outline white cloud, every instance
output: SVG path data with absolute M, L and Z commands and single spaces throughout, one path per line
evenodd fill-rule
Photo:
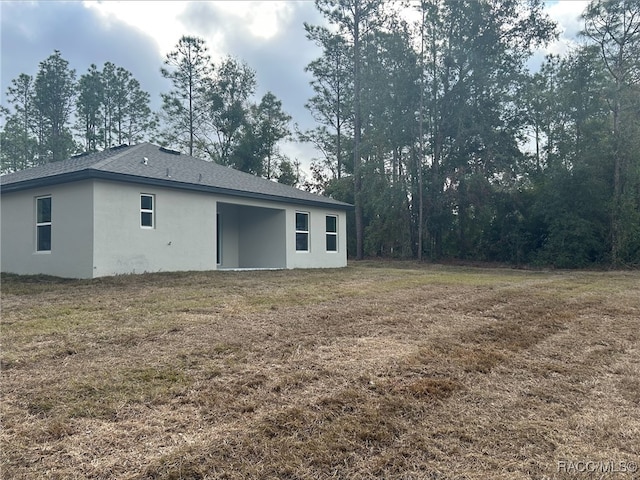
M 580 16 L 590 2 L 582 0 L 562 0 L 551 2 L 545 4 L 545 10 L 552 20 L 555 20 L 558 26 L 559 35 L 558 39 L 548 44 L 546 47 L 536 50 L 527 63 L 530 70 L 537 71 L 543 63 L 545 56 L 551 54 L 564 56 L 568 54 L 580 44 L 579 33 L 583 27 L 583 22 Z
M 567 0 L 548 4 L 547 9 L 548 14 L 558 23 L 560 34 L 559 39 L 548 46 L 547 53 L 552 53 L 558 55 L 563 55 L 569 52 L 573 48 L 578 45 L 578 36 L 583 27 L 583 23 L 581 15 L 589 3 L 589 1 Z
M 116 19 L 138 29 L 153 38 L 158 45 L 160 53 L 164 55 L 174 48 L 181 36 L 192 32 L 193 25 L 199 27 L 197 34 L 205 39 L 212 48 L 212 54 L 216 57 L 222 55 L 215 46 L 225 42 L 223 31 L 232 26 L 236 30 L 240 30 L 258 40 L 268 40 L 276 36 L 289 23 L 294 11 L 294 2 L 286 1 L 219 1 L 197 2 L 173 1 L 111 1 L 85 0 L 82 5 L 100 14 L 105 23 Z M 198 21 L 194 21 L 193 12 L 200 12 Z
M 213 2 L 213 6 L 222 13 L 237 20 L 256 38 L 269 39 L 278 34 L 282 27 L 288 23 L 291 17 L 293 10 L 292 2 L 280 1 L 247 1 L 243 2 L 233 1 L 219 1 Z
M 98 13 L 107 24 L 114 19 L 125 23 L 145 33 L 155 40 L 161 53 L 165 54 L 171 50 L 184 33 L 184 27 L 179 20 L 180 16 L 187 6 L 187 2 L 165 1 L 98 1 L 92 0 L 83 2 L 84 6 Z

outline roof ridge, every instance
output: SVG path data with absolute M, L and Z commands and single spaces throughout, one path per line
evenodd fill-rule
M 113 154 L 104 159 L 100 160 L 87 168 L 97 169 L 101 169 L 107 166 L 112 162 L 116 160 L 126 153 L 130 153 L 138 149 L 146 143 L 141 143 L 133 145 L 128 145 L 125 147 L 121 146 L 111 147 L 109 148 L 118 148 L 118 150 Z

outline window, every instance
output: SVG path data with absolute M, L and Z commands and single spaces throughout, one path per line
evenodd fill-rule
M 309 251 L 309 213 L 301 212 L 296 212 L 296 251 Z
M 154 228 L 154 195 L 145 194 L 141 194 L 140 201 L 140 226 L 143 228 Z
M 52 199 L 49 195 L 48 197 L 41 197 L 36 199 L 36 250 L 39 252 L 44 252 L 51 251 L 52 203 Z
M 337 252 L 338 248 L 337 247 L 338 244 L 337 239 L 337 216 L 329 215 L 326 218 L 326 251 L 331 252 Z

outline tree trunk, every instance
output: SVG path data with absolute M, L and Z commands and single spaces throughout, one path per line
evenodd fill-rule
M 362 185 L 361 162 L 360 150 L 361 136 L 361 110 L 360 48 L 359 30 L 361 18 L 360 17 L 360 6 L 358 2 L 355 2 L 354 9 L 354 28 L 353 32 L 354 44 L 354 192 L 355 214 L 356 238 L 356 259 L 361 261 L 364 257 L 363 247 L 364 227 L 362 196 Z

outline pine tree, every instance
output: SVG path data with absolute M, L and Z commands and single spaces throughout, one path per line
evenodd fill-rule
M 17 171 L 32 166 L 36 160 L 37 150 L 37 141 L 33 134 L 36 113 L 34 105 L 34 82 L 32 76 L 22 74 L 13 80 L 7 90 L 8 103 L 13 107 L 13 114 L 6 108 L 4 113 L 6 120 L 3 130 L 0 134 L 0 146 L 1 172 L 7 172 Z
M 229 165 L 235 149 L 237 148 L 249 121 L 250 99 L 256 89 L 256 73 L 247 64 L 232 57 L 227 57 L 216 67 L 216 74 L 210 82 L 206 93 L 209 106 L 206 118 L 208 129 L 211 133 L 206 149 L 211 159 L 220 164 Z
M 202 140 L 204 119 L 210 108 L 209 99 L 206 93 L 212 71 L 212 67 L 208 50 L 203 39 L 190 36 L 183 36 L 179 41 L 174 50 L 166 56 L 161 72 L 162 76 L 171 81 L 172 89 L 167 93 L 162 94 L 164 118 L 167 128 L 162 134 L 166 142 L 186 151 L 189 155 L 193 155 L 197 152 L 198 142 Z
M 53 54 L 41 63 L 35 79 L 34 90 L 34 107 L 36 111 L 39 153 L 39 162 L 58 161 L 68 158 L 74 149 L 75 145 L 69 127 L 76 91 L 75 70 L 69 68 L 67 61 L 61 55 L 57 49 Z

